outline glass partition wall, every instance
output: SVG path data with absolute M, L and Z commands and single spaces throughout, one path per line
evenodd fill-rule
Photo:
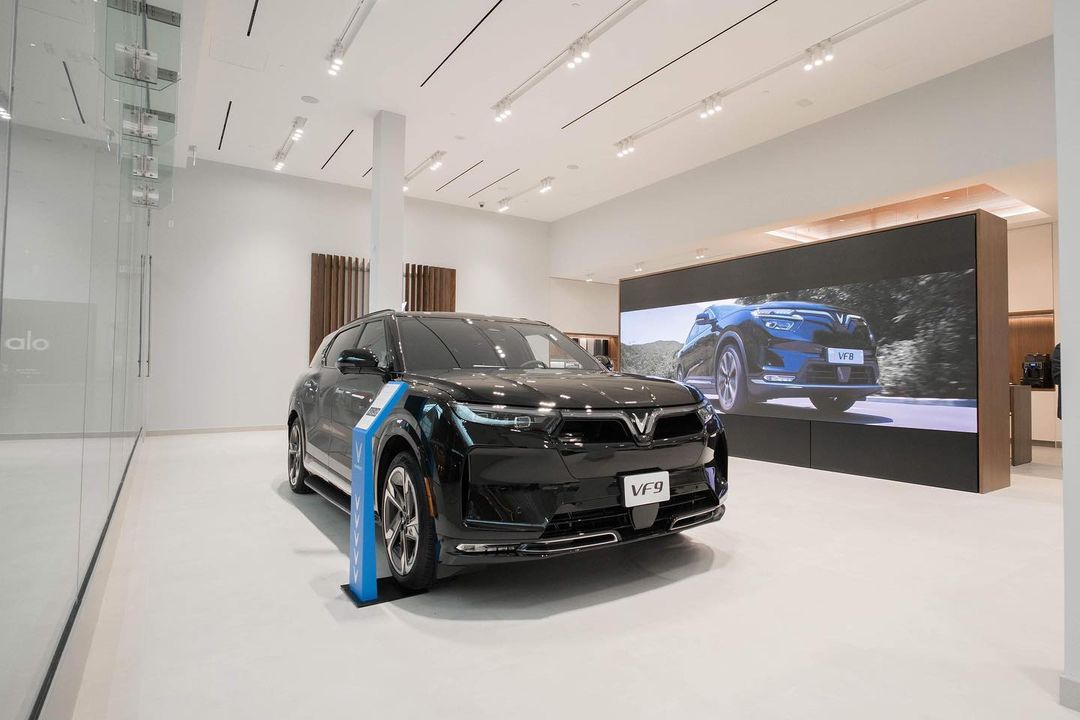
M 179 1 L 148 4 L 134 0 L 0 0 L 0 192 L 0 388 L 0 720 L 33 718 L 49 673 L 143 427 L 145 384 L 150 373 L 152 259 L 149 215 L 169 201 L 179 62 Z

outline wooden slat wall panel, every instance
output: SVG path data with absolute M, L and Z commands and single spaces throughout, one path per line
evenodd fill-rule
M 407 263 L 404 267 L 405 286 L 403 299 L 407 302 L 407 309 L 417 311 L 456 311 L 456 269 Z
M 368 312 L 369 264 L 365 259 L 360 258 L 313 253 L 311 257 L 311 285 L 309 326 L 309 357 L 313 357 L 323 338 L 345 324 L 349 323 Z

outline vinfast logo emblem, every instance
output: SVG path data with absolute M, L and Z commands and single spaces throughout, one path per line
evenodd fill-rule
M 632 425 L 639 435 L 643 437 L 648 435 L 654 414 L 653 412 L 647 411 L 632 411 L 628 413 Z

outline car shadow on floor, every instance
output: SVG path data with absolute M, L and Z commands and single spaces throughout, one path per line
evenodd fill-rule
M 443 568 L 442 577 L 428 593 L 394 602 L 394 606 L 415 615 L 448 620 L 475 621 L 538 619 L 656 590 L 723 567 L 729 562 L 730 556 L 694 539 L 692 535 L 678 534 L 610 548 L 604 548 L 556 558 L 464 568 Z M 317 494 L 301 495 L 293 493 L 284 478 L 273 480 L 273 487 L 282 499 L 291 504 L 338 548 L 342 555 L 342 580 L 347 572 L 349 517 Z M 386 573 L 386 564 L 380 547 L 380 576 Z
M 438 583 L 429 593 L 396 603 L 404 612 L 442 620 L 481 621 L 540 619 L 657 590 L 724 567 L 731 557 L 683 533 L 634 543 L 619 547 L 597 549 L 563 557 L 487 566 Z

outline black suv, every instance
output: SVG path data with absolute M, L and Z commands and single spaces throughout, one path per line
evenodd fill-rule
M 712 305 L 697 315 L 683 348 L 676 354 L 676 378 L 716 394 L 720 409 L 726 413 L 743 411 L 749 403 L 787 397 L 807 397 L 819 410 L 835 413 L 845 412 L 856 402 L 881 391 L 875 339 L 865 319 L 860 315 L 829 305 L 791 301 L 777 301 L 751 305 L 723 304 Z
M 487 563 L 547 557 L 673 533 L 722 518 L 727 487 L 727 446 L 721 421 L 699 391 L 674 381 L 614 373 L 553 327 L 530 320 L 458 314 L 383 311 L 364 317 L 325 338 L 291 395 L 288 416 L 288 480 L 294 492 L 316 491 L 347 512 L 349 505 L 352 428 L 390 378 L 408 383 L 405 399 L 375 435 L 376 507 L 392 573 L 405 586 L 419 588 L 432 584 L 438 564 Z

